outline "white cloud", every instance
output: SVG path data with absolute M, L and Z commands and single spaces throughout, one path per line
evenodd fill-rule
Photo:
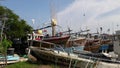
M 120 9 L 120 0 L 76 0 L 68 6 L 63 10 L 59 12 L 58 12 L 57 16 L 59 25 L 63 26 L 62 27 L 67 29 L 67 27 L 71 27 L 71 29 L 74 29 L 72 30 L 77 31 L 81 29 L 79 28 L 85 29 L 86 27 L 87 26 L 90 30 L 91 28 L 91 32 L 96 32 L 96 29 L 100 27 L 103 27 L 104 28 L 104 32 L 108 29 L 110 28 L 112 33 L 117 27 L 115 25 L 119 24 L 120 26 L 119 21 L 120 23 L 120 10 L 116 10 L 119 9 Z M 117 14 L 115 13 L 116 11 L 117 13 Z M 105 15 L 106 13 L 107 15 L 107 16 Z M 114 23 L 114 27 L 113 25 Z

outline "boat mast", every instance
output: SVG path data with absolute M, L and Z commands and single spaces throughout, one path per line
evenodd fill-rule
M 52 36 L 55 36 L 56 32 L 55 28 L 56 24 L 57 23 L 55 19 L 53 19 L 51 20 L 52 30 Z
M 52 36 L 55 36 L 56 32 L 56 30 L 55 26 L 57 25 L 57 21 L 56 16 L 55 6 L 52 0 L 51 2 L 51 20 L 52 32 Z

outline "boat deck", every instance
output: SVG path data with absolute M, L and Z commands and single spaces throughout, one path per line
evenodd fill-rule
M 41 54 L 52 56 L 51 60 L 52 58 L 56 59 L 57 57 L 61 58 L 62 56 L 63 59 L 67 58 L 65 59 L 70 59 L 69 63 L 70 62 L 71 62 L 75 60 L 76 60 L 80 61 L 85 62 L 86 65 L 84 66 L 89 66 L 89 64 L 92 64 L 90 63 L 95 64 L 96 64 L 97 68 L 104 68 L 102 67 L 107 68 L 120 68 L 120 61 L 114 61 L 106 59 L 98 58 L 90 56 L 79 54 L 68 53 L 61 51 L 54 50 L 45 48 L 46 49 L 35 48 L 37 49 L 32 48 L 33 51 L 36 51 L 36 54 L 41 52 Z M 56 60 L 52 61 L 55 62 L 55 61 Z M 82 64 L 81 62 L 80 64 Z M 49 60 L 50 62 L 50 59 Z

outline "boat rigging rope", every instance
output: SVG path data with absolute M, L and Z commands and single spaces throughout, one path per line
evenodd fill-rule
M 98 65 L 100 61 L 99 62 L 99 57 L 95 64 L 94 68 L 97 68 L 97 64 Z
M 90 62 L 89 60 L 85 68 L 87 68 Z M 91 60 L 91 57 L 88 59 Z
M 72 57 L 71 59 L 70 57 L 70 61 L 69 68 L 71 68 Z
M 55 68 L 57 68 L 57 65 L 58 59 L 55 55 Z
M 75 60 L 75 63 L 73 67 L 74 68 L 76 67 L 78 60 Z

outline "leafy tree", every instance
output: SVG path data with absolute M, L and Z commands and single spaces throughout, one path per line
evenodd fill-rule
M 6 39 L 7 38 L 3 38 L 2 41 L 1 43 L 0 41 L 0 52 L 5 58 L 5 65 L 7 65 L 7 48 L 11 46 L 12 46 L 12 42 L 11 41 Z
M 1 32 L 0 45 L 0 52 L 3 56 L 4 58 L 5 56 L 5 65 L 7 65 L 7 48 L 12 45 L 12 42 L 6 39 L 6 34 L 3 33 L 3 32 L 5 25 L 5 16 L 2 20 L 1 18 L 1 22 L 3 19 L 3 23 L 1 25 Z M 1 17 L 3 15 L 4 16 L 1 12 Z
M 27 34 L 32 32 L 32 27 L 28 25 L 26 21 L 22 19 L 11 10 L 5 7 L 1 6 L 0 7 L 0 30 L 1 34 L 0 41 L 1 39 L 0 44 L 0 51 L 6 58 L 7 52 L 7 48 L 12 45 L 10 41 L 9 40 L 13 41 L 13 39 L 18 38 L 19 38 L 19 39 L 27 36 Z M 3 30 L 2 28 L 3 26 Z M 2 37 L 3 35 L 3 39 Z
M 6 52 L 7 54 L 7 48 L 11 46 L 12 46 L 12 42 L 11 41 L 4 38 L 0 44 L 0 52 L 5 54 Z
M 1 6 L 0 7 L 0 18 L 3 23 L 3 18 L 5 17 L 8 19 L 5 21 L 5 25 L 4 32 L 9 39 L 20 38 L 25 37 L 27 34 L 32 32 L 32 27 L 28 25 L 26 21 L 22 19 L 20 19 L 20 17 L 14 13 L 13 12 L 13 11 L 5 7 Z M 1 24 L 3 24 L 2 22 Z

